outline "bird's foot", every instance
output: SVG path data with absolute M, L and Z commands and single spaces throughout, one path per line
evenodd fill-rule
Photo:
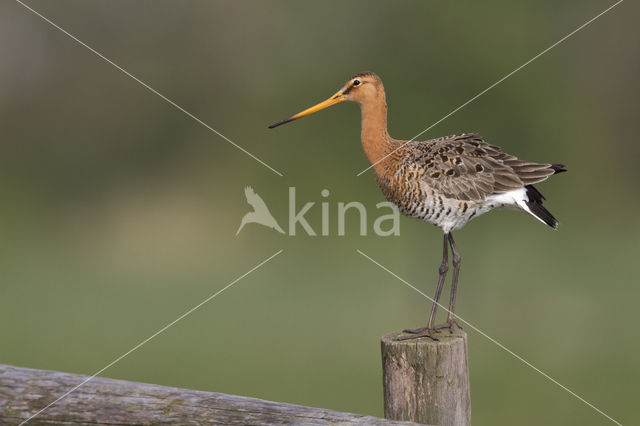
M 435 326 L 434 329 L 439 332 L 440 330 L 445 329 L 449 329 L 450 334 L 453 334 L 455 330 L 455 326 L 462 330 L 462 326 L 454 319 L 449 319 L 446 323 L 439 325 Z
M 402 331 L 409 335 L 403 335 L 396 338 L 399 341 L 419 338 L 423 337 L 427 337 L 435 341 L 439 341 L 439 339 L 432 334 L 439 332 L 435 329 L 426 327 L 414 329 L 406 329 Z

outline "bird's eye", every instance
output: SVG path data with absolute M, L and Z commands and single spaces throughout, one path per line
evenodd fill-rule
M 354 80 L 353 82 L 353 86 L 358 86 L 362 83 L 358 80 Z

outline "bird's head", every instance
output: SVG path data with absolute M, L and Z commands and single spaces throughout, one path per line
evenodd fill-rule
M 344 86 L 336 93 L 326 100 L 305 110 L 269 126 L 270 129 L 278 126 L 314 113 L 321 110 L 345 101 L 352 101 L 361 104 L 378 101 L 380 96 L 384 96 L 384 91 L 381 79 L 375 74 L 371 72 L 362 72 L 350 78 Z

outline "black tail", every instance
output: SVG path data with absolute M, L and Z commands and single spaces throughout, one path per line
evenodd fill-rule
M 567 171 L 566 166 L 562 164 L 552 164 L 550 167 L 554 170 L 554 174 L 565 172 Z
M 532 185 L 526 185 L 526 194 L 529 200 L 525 202 L 532 214 L 554 229 L 557 229 L 558 225 L 558 221 L 554 217 L 543 205 L 543 201 L 546 198 Z M 549 167 L 554 170 L 554 174 L 565 172 L 567 171 L 564 164 L 553 164 Z
M 554 229 L 557 229 L 558 225 L 558 222 L 553 216 L 543 205 L 543 201 L 545 198 L 534 186 L 530 185 L 525 185 L 527 197 L 530 200 L 525 202 L 532 214 Z

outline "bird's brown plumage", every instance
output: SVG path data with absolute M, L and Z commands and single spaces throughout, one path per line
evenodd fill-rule
M 469 133 L 458 135 L 453 135 L 432 140 L 408 143 L 400 149 L 407 154 L 402 157 L 403 167 L 422 169 L 422 180 L 437 192 L 451 199 L 481 201 L 492 195 L 497 195 L 532 184 L 540 182 L 555 173 L 551 164 L 544 164 L 522 161 L 511 155 L 505 153 L 497 146 L 486 143 L 476 134 Z

